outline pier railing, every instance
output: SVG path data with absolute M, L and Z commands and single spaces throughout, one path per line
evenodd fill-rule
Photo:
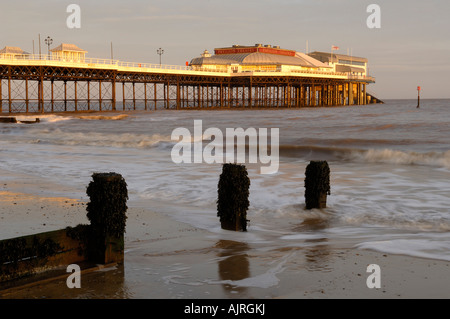
M 372 82 L 375 82 L 375 77 L 367 75 L 347 75 L 348 79 L 355 80 L 360 80 Z
M 93 68 L 116 69 L 122 69 L 127 68 L 147 70 L 162 70 L 185 71 L 214 72 L 215 73 L 229 73 L 225 70 L 218 70 L 207 68 L 194 68 L 190 66 L 159 64 L 135 62 L 127 62 L 114 59 L 92 58 L 73 59 L 55 56 L 43 55 L 29 55 L 10 57 L 5 57 L 0 55 L 0 64 L 23 65 L 47 65 L 67 67 L 69 66 Z
M 0 61 L 9 64 L 32 65 L 38 64 L 41 65 L 53 65 L 57 64 L 63 66 L 74 65 L 78 67 L 86 66 L 87 67 L 104 67 L 117 68 L 121 67 L 140 68 L 154 69 L 175 70 L 189 70 L 193 69 L 189 66 L 172 65 L 131 62 L 126 62 L 113 59 L 91 58 L 83 58 L 79 59 L 75 58 L 73 59 L 56 56 L 42 55 L 22 55 L 24 56 L 6 57 L 0 57 Z M 209 70 L 207 71 L 211 72 L 214 70 Z

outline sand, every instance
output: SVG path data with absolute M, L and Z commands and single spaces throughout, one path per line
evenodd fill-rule
M 129 203 L 127 225 L 125 237 L 125 263 L 82 275 L 80 289 L 68 289 L 65 277 L 15 290 L 0 291 L 0 298 L 22 299 L 27 298 L 71 298 L 192 299 L 252 299 L 277 298 L 281 299 L 334 298 L 450 298 L 450 262 L 381 253 L 367 250 L 334 248 L 326 244 L 307 248 L 288 248 L 273 250 L 265 249 L 264 245 L 250 244 L 242 240 L 242 234 L 226 231 L 213 233 L 175 220 L 163 214 L 146 209 L 134 207 Z M 4 239 L 53 230 L 88 222 L 86 216 L 86 203 L 79 199 L 41 196 L 17 192 L 17 187 L 10 187 L 5 183 L 0 191 L 0 239 Z M 381 287 L 369 289 L 366 283 L 369 274 L 366 267 L 370 264 L 378 264 L 381 270 Z

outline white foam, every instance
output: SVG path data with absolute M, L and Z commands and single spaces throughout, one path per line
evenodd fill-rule
M 37 118 L 39 118 L 40 122 L 40 124 L 45 123 L 54 123 L 58 122 L 65 121 L 73 120 L 74 118 L 72 117 L 56 115 L 29 115 L 31 116 L 19 115 L 21 116 L 16 116 L 17 121 L 33 121 Z
M 138 149 L 154 147 L 159 145 L 162 143 L 172 143 L 170 136 L 167 136 L 159 134 L 146 134 L 124 133 L 116 134 L 96 132 L 70 132 L 59 128 L 53 129 L 43 128 L 45 129 L 37 128 L 32 131 L 32 138 L 27 141 L 33 143 L 39 142 L 39 143 L 55 145 L 82 146 L 95 146 L 104 147 L 127 148 L 138 148 Z M 23 142 L 28 142 L 24 140 Z
M 321 239 L 325 239 L 328 237 L 323 234 L 319 233 L 302 233 L 300 234 L 296 234 L 281 236 L 280 239 L 285 240 L 302 240 Z
M 376 241 L 364 242 L 356 245 L 357 248 L 364 249 L 373 250 L 386 253 L 406 255 L 424 258 L 435 259 L 450 261 L 450 240 L 443 240 L 419 239 L 390 239 L 392 240 Z
M 295 253 L 288 255 L 284 257 L 282 261 L 278 263 L 275 267 L 268 269 L 265 273 L 255 276 L 246 278 L 239 280 L 205 280 L 206 283 L 211 284 L 228 284 L 234 287 L 245 287 L 268 288 L 273 287 L 277 285 L 280 281 L 277 276 L 277 274 L 282 273 L 285 269 L 284 265 Z

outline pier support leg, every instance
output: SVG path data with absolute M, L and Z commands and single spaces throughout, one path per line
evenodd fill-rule
M 51 112 L 54 112 L 54 81 L 52 78 L 51 83 Z M 88 83 L 89 85 L 89 82 Z M 89 105 L 89 102 L 88 103 Z
M 26 78 L 25 81 L 25 99 L 26 109 L 26 113 L 30 112 L 29 111 L 29 100 L 28 83 L 28 78 Z
M 10 114 L 12 111 L 12 103 L 11 86 L 11 78 L 9 75 L 8 80 L 8 96 L 9 112 Z M 40 105 L 40 85 L 38 89 L 39 97 L 39 107 Z M 39 83 L 41 83 L 40 81 Z
M 170 84 L 168 81 L 166 87 L 167 88 L 166 101 L 166 109 L 169 109 L 170 107 Z
M 312 105 L 315 106 L 316 106 L 316 86 L 314 85 L 312 85 Z
M 77 104 L 78 100 L 77 102 L 77 81 L 75 81 L 74 84 L 74 96 L 75 102 L 74 100 L 75 104 L 74 108 L 75 112 L 79 111 L 76 109 L 78 109 Z
M 347 83 L 343 83 L 342 85 L 343 91 L 342 90 L 343 98 L 343 103 L 344 107 L 346 105 L 348 105 L 347 100 L 347 88 L 348 84 Z
M 116 111 L 116 82 L 117 81 L 113 80 L 111 86 L 112 84 L 112 111 Z
M 334 84 L 332 85 L 331 86 L 331 106 L 335 106 L 336 104 L 336 85 Z
M 145 81 L 144 86 L 144 109 L 147 110 L 147 84 Z
M 102 111 L 102 82 L 100 79 L 99 84 L 99 111 Z
M 250 77 L 250 83 L 248 89 L 248 102 L 249 108 L 252 108 L 252 101 L 253 103 L 252 98 L 253 98 L 252 95 L 252 80 Z
M 154 83 L 154 110 L 157 110 L 157 83 Z
M 245 86 L 242 86 L 242 107 L 245 108 Z
M 64 81 L 64 111 L 67 111 L 67 81 Z
M 125 88 L 125 82 L 122 82 L 122 87 L 123 103 L 123 109 L 125 112 L 126 107 L 126 103 Z
M 363 87 L 363 105 L 366 105 L 367 103 L 367 86 L 365 82 L 363 85 L 362 83 Z
M 220 108 L 223 108 L 224 106 L 224 89 L 222 81 L 220 84 Z
M 279 84 L 276 88 L 276 92 L 275 96 L 276 102 L 276 107 L 279 108 Z
M 176 91 L 177 89 L 176 95 L 177 93 L 176 104 L 176 109 L 179 110 L 181 105 L 180 87 L 179 79 L 177 76 L 177 86 Z
M 202 104 L 200 96 L 201 94 L 201 87 L 202 86 L 198 85 L 197 90 L 197 107 L 200 108 L 202 107 Z
M 360 89 L 359 93 L 360 95 L 360 100 L 359 104 L 362 105 L 364 105 L 364 86 L 361 82 L 359 85 Z
M 42 76 L 41 76 L 38 81 L 38 109 L 40 113 L 44 113 L 44 89 L 43 91 L 44 81 Z
M 291 108 L 292 104 L 291 106 L 292 95 L 291 97 L 292 93 L 292 86 L 288 84 L 287 87 L 287 99 L 288 107 Z
M 133 99 L 133 110 L 136 110 L 136 102 L 135 87 L 135 82 L 132 83 Z
M 89 112 L 90 109 L 90 81 L 87 81 L 87 108 Z
M 353 93 L 354 86 L 352 82 L 351 81 L 348 85 L 348 103 L 349 105 L 353 105 L 354 104 L 354 100 Z

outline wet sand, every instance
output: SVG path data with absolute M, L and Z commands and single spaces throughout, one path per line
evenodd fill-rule
M 381 253 L 358 249 L 345 249 L 333 247 L 326 243 L 307 248 L 296 248 L 290 247 L 274 249 L 263 244 L 245 243 L 245 234 L 226 231 L 213 233 L 174 220 L 162 214 L 142 208 L 133 207 L 129 202 L 127 225 L 125 237 L 125 263 L 82 275 L 80 289 L 69 289 L 64 278 L 19 289 L 0 292 L 0 298 L 28 299 L 33 298 L 62 299 L 66 298 L 151 299 L 192 299 L 202 298 L 227 299 L 278 298 L 283 299 L 328 298 L 450 298 L 450 262 Z M 12 191 L 7 185 L 3 185 L 0 195 L 0 239 L 8 238 L 64 228 L 87 222 L 85 204 L 81 200 L 57 197 L 44 197 Z M 381 271 L 381 288 L 368 289 L 366 282 L 369 275 L 366 268 L 370 264 L 379 264 Z

